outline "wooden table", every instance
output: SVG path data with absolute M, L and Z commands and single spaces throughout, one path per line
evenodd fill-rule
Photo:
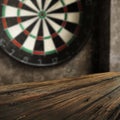
M 112 72 L 113 73 L 107 73 L 97 74 L 79 77 L 77 78 L 72 78 L 60 80 L 57 80 L 41 82 L 28 83 L 13 85 L 5 86 L 1 86 L 0 89 L 0 120 L 120 120 L 120 73 L 116 73 Z

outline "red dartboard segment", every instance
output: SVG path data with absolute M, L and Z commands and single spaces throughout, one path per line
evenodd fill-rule
M 20 10 L 23 6 L 23 3 L 21 2 L 19 2 L 18 7 Z
M 17 17 L 17 22 L 19 23 L 23 22 L 22 21 L 20 17 Z
M 22 45 L 16 40 L 12 40 L 12 43 L 18 47 L 19 48 L 21 48 Z
M 88 8 L 92 8 L 87 5 L 85 5 L 85 2 L 81 2 L 81 0 L 74 0 L 70 1 L 66 0 L 61 0 L 51 1 L 45 0 L 43 5 L 42 1 L 34 0 L 26 0 L 20 1 L 22 0 L 15 1 L 7 0 L 3 0 L 2 7 L 1 6 L 2 16 L 1 23 L 2 23 L 6 38 L 6 42 L 10 42 L 8 47 L 2 49 L 6 49 L 5 51 L 11 52 L 8 50 L 13 49 L 11 50 L 15 49 L 13 53 L 9 54 L 13 57 L 18 60 L 23 62 L 25 61 L 23 60 L 28 60 L 24 63 L 37 66 L 47 66 L 57 64 L 73 56 L 73 54 L 77 51 L 83 46 L 84 40 L 81 33 L 82 29 L 82 21 L 87 22 L 85 21 L 89 21 L 91 24 L 92 19 L 86 20 L 81 20 L 85 18 L 84 17 L 83 15 L 84 11 L 83 6 L 85 6 L 86 10 L 88 6 Z M 16 53 L 19 52 L 19 54 Z M 88 33 L 87 31 L 86 34 Z
M 62 8 L 64 9 L 64 13 L 67 13 L 68 12 L 68 8 L 66 7 Z
M 61 52 L 59 51 L 61 51 L 67 47 L 66 45 L 63 45 L 59 47 L 58 46 L 57 51 Z
M 63 21 L 61 25 L 63 28 L 67 25 L 67 22 L 65 21 Z
M 28 35 L 31 33 L 27 30 L 22 31 L 24 32 L 24 34 L 28 36 Z
M 37 40 L 43 40 L 43 36 L 39 36 L 38 35 Z
M 7 22 L 5 18 L 2 18 L 2 22 L 4 29 L 7 29 L 8 25 L 7 26 Z
M 39 55 L 44 55 L 44 52 L 42 51 L 34 51 L 34 53 L 32 54 Z
M 51 36 L 53 38 L 57 37 L 58 35 L 58 33 L 52 33 Z
M 8 4 L 8 0 L 3 0 L 3 4 L 7 5 Z

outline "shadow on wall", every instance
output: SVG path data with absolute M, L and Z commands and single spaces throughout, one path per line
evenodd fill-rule
M 95 20 L 95 31 L 93 41 L 94 50 L 93 61 L 93 72 L 105 72 L 110 71 L 110 15 L 111 1 L 109 0 L 101 0 L 96 2 Z

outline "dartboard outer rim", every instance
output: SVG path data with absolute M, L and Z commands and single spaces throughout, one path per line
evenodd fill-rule
M 79 53 L 83 48 L 88 41 L 89 39 L 92 35 L 93 28 L 93 24 L 92 19 L 93 19 L 93 15 L 91 13 L 91 28 L 89 29 L 89 33 L 87 33 L 86 37 L 82 38 L 84 39 L 84 43 L 83 41 L 81 45 L 71 56 L 69 56 L 62 60 L 55 63 L 45 64 L 36 64 L 28 62 L 26 62 L 18 58 L 13 55 L 9 55 L 11 54 L 2 46 L 0 46 L 0 50 L 1 48 L 6 54 L 7 55 L 11 58 L 13 58 L 15 60 L 25 64 L 25 65 L 29 65 L 35 67 L 46 67 L 58 65 L 67 61 L 71 59 L 76 55 L 78 54 L 76 53 Z

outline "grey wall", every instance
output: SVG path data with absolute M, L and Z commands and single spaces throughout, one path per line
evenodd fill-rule
M 112 0 L 111 3 L 111 36 L 110 51 L 110 71 L 120 71 L 120 0 Z
M 65 63 L 58 66 L 46 68 L 34 68 L 29 66 L 25 66 L 25 65 L 15 61 L 7 56 L 5 53 L 0 50 L 0 85 L 4 85 L 11 84 L 20 83 L 36 81 L 40 81 L 49 80 L 58 79 L 62 78 L 75 77 L 79 76 L 83 74 L 91 73 L 91 69 L 92 63 L 91 61 L 92 57 L 92 44 L 90 39 L 88 42 L 81 52 L 77 55 L 71 60 Z

